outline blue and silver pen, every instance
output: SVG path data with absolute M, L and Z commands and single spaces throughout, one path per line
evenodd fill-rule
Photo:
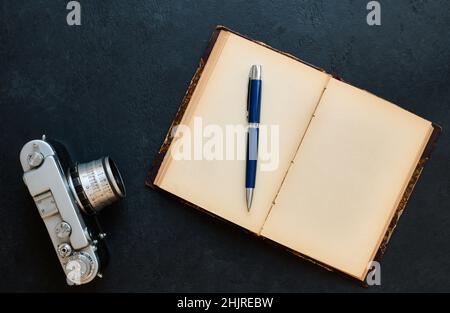
M 250 211 L 255 186 L 257 166 L 258 146 L 259 128 L 261 105 L 261 90 L 262 86 L 261 75 L 262 70 L 261 65 L 252 65 L 249 76 L 247 104 L 248 130 L 247 147 L 246 170 L 246 202 L 248 211 Z

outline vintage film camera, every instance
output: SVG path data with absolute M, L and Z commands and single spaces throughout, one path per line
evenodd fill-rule
M 24 171 L 23 180 L 35 202 L 40 215 L 45 224 L 62 267 L 65 273 L 69 285 L 80 285 L 92 281 L 96 276 L 101 277 L 101 271 L 106 264 L 108 256 L 105 241 L 106 234 L 102 232 L 96 214 L 104 207 L 120 199 L 125 197 L 125 187 L 119 171 L 110 157 L 104 157 L 97 160 L 85 163 L 71 163 L 67 150 L 60 143 L 47 141 L 44 134 L 42 140 L 33 140 L 25 144 L 20 153 L 20 161 Z

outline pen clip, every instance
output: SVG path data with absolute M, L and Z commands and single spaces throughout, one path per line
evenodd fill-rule
M 247 121 L 249 117 L 250 102 L 251 86 L 251 79 L 249 76 L 248 83 L 247 98 L 246 113 Z

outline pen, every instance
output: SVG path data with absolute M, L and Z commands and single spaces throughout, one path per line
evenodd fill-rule
M 255 187 L 257 165 L 258 149 L 259 127 L 261 103 L 261 90 L 262 86 L 261 75 L 262 70 L 261 65 L 252 65 L 249 76 L 247 103 L 248 130 L 247 145 L 246 168 L 246 196 L 247 210 L 250 211 Z

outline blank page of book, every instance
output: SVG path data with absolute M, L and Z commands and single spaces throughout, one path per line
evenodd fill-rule
M 368 263 L 372 261 L 415 167 L 432 132 L 431 123 L 386 101 L 364 91 L 339 81 L 331 79 L 312 120 L 261 233 L 262 235 L 301 253 L 362 280 L 366 277 Z
M 237 159 L 237 155 L 232 160 L 206 159 L 204 154 L 200 160 L 175 160 L 171 158 L 171 152 L 167 153 L 155 183 L 159 187 L 206 210 L 256 233 L 260 230 L 289 165 L 295 154 L 298 146 L 329 79 L 329 75 L 261 45 L 222 29 L 214 46 L 190 101 L 182 121 L 194 134 L 195 120 L 201 119 L 201 131 L 210 125 L 220 128 L 225 136 L 226 125 L 247 127 L 246 110 L 248 79 L 251 64 L 262 64 L 262 95 L 261 124 L 279 126 L 279 147 L 275 167 L 270 171 L 262 171 L 261 166 L 265 161 L 259 160 L 255 192 L 251 211 L 247 212 L 245 197 L 245 164 L 246 136 L 243 141 L 234 140 L 233 151 L 244 150 L 244 159 Z M 202 139 L 204 148 L 209 138 L 205 135 Z

